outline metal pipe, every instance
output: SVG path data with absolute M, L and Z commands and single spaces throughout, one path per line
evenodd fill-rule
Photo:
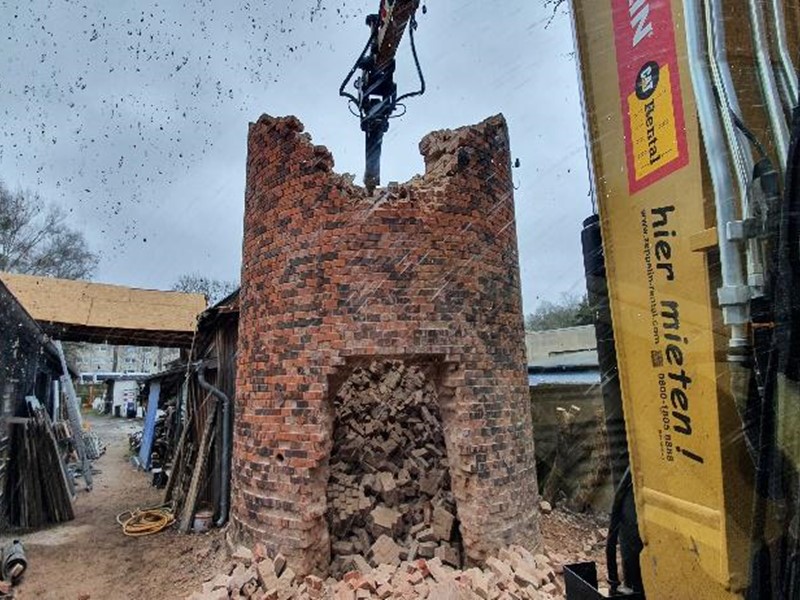
M 773 37 L 777 50 L 777 54 L 780 62 L 782 78 L 786 85 L 790 99 L 789 110 L 793 109 L 798 102 L 798 78 L 788 45 L 786 36 L 785 21 L 785 17 L 783 9 L 783 0 L 769 0 L 767 2 L 773 26 Z
M 18 540 L 12 540 L 0 553 L 2 560 L 0 567 L 0 579 L 13 583 L 20 578 L 27 568 L 27 561 L 23 544 Z
M 705 0 L 706 33 L 710 56 L 709 60 L 712 78 L 720 105 L 720 111 L 737 179 L 742 219 L 747 219 L 754 216 L 750 201 L 750 184 L 753 171 L 754 159 L 749 143 L 737 129 L 732 115 L 742 115 L 727 56 L 724 13 L 721 0 Z M 757 240 L 750 238 L 746 240 L 746 263 L 747 283 L 751 288 L 751 296 L 762 296 L 764 288 L 764 270 L 760 246 Z
M 78 400 L 67 365 L 61 342 L 56 339 L 53 343 L 58 355 L 63 373 L 60 378 L 66 397 L 67 416 L 72 430 L 72 441 L 81 466 L 81 471 L 87 491 L 91 490 L 93 485 L 92 467 L 87 455 L 82 435 L 83 429 L 83 423 Z
M 741 114 L 740 109 L 727 58 L 724 18 L 719 0 L 705 0 L 704 5 L 704 12 L 710 72 L 713 86 L 717 93 L 720 105 L 720 113 L 737 180 L 742 207 L 742 214 L 746 213 L 745 207 L 748 199 L 748 185 L 752 172 L 753 158 L 748 144 L 741 144 L 731 113 Z
M 231 409 L 231 403 L 229 397 L 223 392 L 206 381 L 204 377 L 205 364 L 201 362 L 198 367 L 197 372 L 198 382 L 201 387 L 215 396 L 222 402 L 222 451 L 220 485 L 220 503 L 219 516 L 215 524 L 218 528 L 227 524 L 229 508 L 230 482 L 231 450 L 231 437 L 230 433 L 231 423 L 230 413 Z
M 714 190 L 719 250 L 723 286 L 718 289 L 719 304 L 722 308 L 724 322 L 731 326 L 730 349 L 745 347 L 747 342 L 744 325 L 748 320 L 747 303 L 749 299 L 749 289 L 744 285 L 741 256 L 737 244 L 728 238 L 726 225 L 736 219 L 734 200 L 735 195 L 728 166 L 727 150 L 708 70 L 708 57 L 702 41 L 703 13 L 698 0 L 684 0 L 687 44 L 690 71 L 707 160 Z
M 793 97 L 789 89 L 789 85 L 783 69 L 778 69 L 776 75 L 777 84 L 787 112 L 791 112 L 793 106 L 797 101 L 796 97 Z
M 720 0 L 707 0 L 705 4 L 706 34 L 710 57 L 711 74 L 720 104 L 720 111 L 733 162 L 738 185 L 742 219 L 749 219 L 754 215 L 750 200 L 750 182 L 753 171 L 753 154 L 750 148 L 750 144 L 737 129 L 733 119 L 733 114 L 738 115 L 742 114 L 731 73 L 725 36 L 725 18 Z M 757 240 L 751 237 L 746 240 L 746 253 L 747 283 L 751 289 L 751 296 L 755 297 L 764 295 L 764 262 L 761 256 L 761 248 Z
M 765 28 L 764 17 L 760 0 L 747 0 L 751 34 L 755 54 L 761 92 L 772 131 L 778 157 L 781 173 L 785 173 L 789 136 L 788 126 L 779 99 L 779 92 L 773 74 Z

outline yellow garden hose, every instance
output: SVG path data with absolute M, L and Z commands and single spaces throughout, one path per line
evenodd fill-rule
M 144 509 L 136 509 L 132 511 L 126 511 L 117 515 L 117 521 L 122 527 L 123 532 L 126 536 L 137 537 L 158 533 L 173 524 L 175 520 L 172 504 L 170 504 Z M 126 519 L 125 515 L 130 515 Z

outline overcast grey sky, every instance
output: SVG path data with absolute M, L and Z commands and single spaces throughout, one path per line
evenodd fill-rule
M 314 139 L 332 150 L 338 172 L 363 173 L 363 140 L 357 119 L 351 116 L 337 89 L 367 38 L 364 15 L 377 9 L 378 0 L 215 1 L 139 0 L 28 0 L 17 2 L 0 0 L 0 106 L 3 122 L 0 144 L 0 176 L 11 188 L 25 187 L 70 210 L 72 225 L 85 231 L 92 247 L 102 255 L 97 281 L 152 288 L 168 288 L 183 272 L 200 271 L 217 278 L 237 279 L 240 265 L 247 123 L 263 113 L 299 116 Z M 513 156 L 522 163 L 515 171 L 517 223 L 525 309 L 530 312 L 539 300 L 584 292 L 579 237 L 581 222 L 591 211 L 571 29 L 567 14 L 557 14 L 548 28 L 551 11 L 538 0 L 423 1 L 429 10 L 418 18 L 417 47 L 428 85 L 426 96 L 408 101 L 408 115 L 393 121 L 384 142 L 382 182 L 406 180 L 424 170 L 417 143 L 429 131 L 477 122 L 501 111 L 509 122 Z M 398 56 L 398 81 L 402 91 L 416 85 L 407 39 Z

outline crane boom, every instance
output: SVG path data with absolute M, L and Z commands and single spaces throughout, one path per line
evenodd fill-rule
M 375 62 L 378 69 L 382 68 L 394 59 L 399 44 L 409 21 L 415 13 L 419 6 L 419 0 L 382 0 L 380 5 L 378 30 L 377 34 L 375 54 Z

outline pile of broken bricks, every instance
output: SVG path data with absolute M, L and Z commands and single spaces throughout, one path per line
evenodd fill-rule
M 240 546 L 233 554 L 234 562 L 226 574 L 220 574 L 205 583 L 202 590 L 191 595 L 187 600 L 223 600 L 244 598 L 250 600 L 408 600 L 416 599 L 445 600 L 549 600 L 563 597 L 562 583 L 555 574 L 562 569 L 544 554 L 533 554 L 520 546 L 511 546 L 486 560 L 483 568 L 455 569 L 444 564 L 439 558 L 404 561 L 397 565 L 381 564 L 374 568 L 363 562 L 360 568 L 347 572 L 341 579 L 329 578 L 325 580 L 313 575 L 298 577 L 280 553 L 273 558 L 265 557 L 263 552 L 253 552 Z
M 444 435 L 435 388 L 421 367 L 396 361 L 374 361 L 369 365 L 356 369 L 339 391 L 334 401 L 336 414 L 327 497 L 332 557 L 330 571 L 335 577 L 356 569 L 386 564 L 397 566 L 403 561 L 411 562 L 417 558 L 437 558 L 453 567 L 461 567 L 462 559 L 455 500 L 451 491 Z
M 533 554 L 521 546 L 511 546 L 490 557 L 479 567 L 464 568 L 455 500 L 451 491 L 444 432 L 435 387 L 421 367 L 396 361 L 376 361 L 356 369 L 335 397 L 335 422 L 327 495 L 327 517 L 331 543 L 331 560 L 327 580 L 315 575 L 297 576 L 281 554 L 269 557 L 264 546 L 257 544 L 254 552 L 240 546 L 234 553 L 231 568 L 204 583 L 202 591 L 191 595 L 191 600 L 224 600 L 237 597 L 252 600 L 383 600 L 428 598 L 432 600 L 547 600 L 563 597 L 562 584 L 556 575 L 561 566 L 547 554 Z

